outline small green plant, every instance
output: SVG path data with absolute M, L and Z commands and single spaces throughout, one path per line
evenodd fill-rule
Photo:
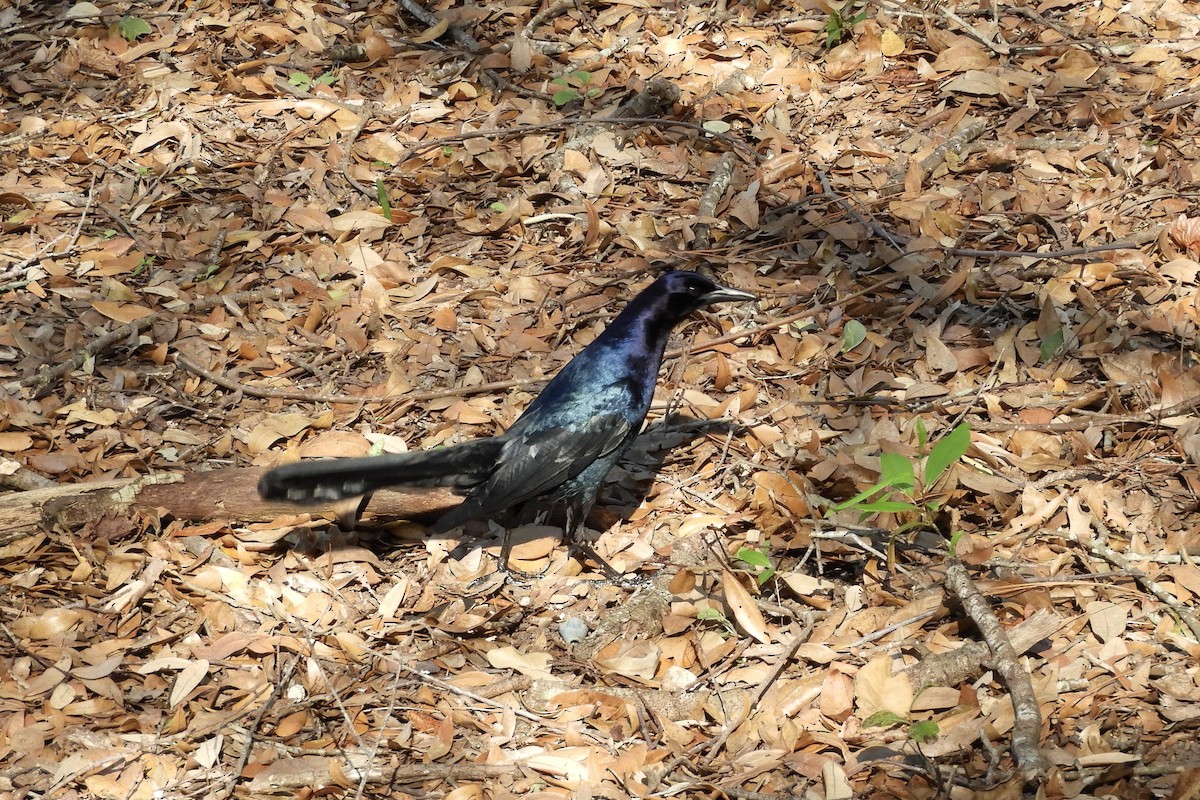
M 897 453 L 883 453 L 880 457 L 880 480 L 874 485 L 848 500 L 834 506 L 827 515 L 849 509 L 860 511 L 863 521 L 874 514 L 891 513 L 903 515 L 909 518 L 894 532 L 897 536 L 914 529 L 936 530 L 934 519 L 940 508 L 939 503 L 931 499 L 933 487 L 948 468 L 964 456 L 970 444 L 970 429 L 967 423 L 960 424 L 930 448 L 928 444 L 928 433 L 922 421 L 918 418 L 916 425 L 919 455 L 915 461 Z
M 853 6 L 853 0 L 838 8 L 830 8 L 829 17 L 822 29 L 826 34 L 825 49 L 831 49 L 842 42 L 851 28 L 859 22 L 865 19 L 868 15 L 867 11 L 862 11 L 856 14 L 848 15 Z
M 866 337 L 866 328 L 862 323 L 856 320 L 850 320 L 844 325 L 841 339 L 840 352 L 844 353 L 852 350 L 864 341 Z
M 742 546 L 735 555 L 735 559 L 744 563 L 753 569 L 758 586 L 762 586 L 774 576 L 776 571 L 769 559 L 769 548 L 756 549 Z
M 1059 352 L 1063 346 L 1065 341 L 1065 331 L 1060 327 L 1041 340 L 1040 344 L 1039 353 L 1040 363 L 1045 364 Z
M 131 273 L 131 277 L 136 277 L 154 265 L 155 261 L 155 256 L 151 255 L 145 255 L 140 259 Z
M 294 71 L 288 75 L 288 83 L 304 91 L 309 91 L 313 85 L 331 85 L 336 82 L 337 76 L 329 70 L 314 79 L 302 72 Z
M 551 85 L 559 87 L 552 96 L 552 100 L 557 107 L 561 107 L 583 96 L 590 98 L 598 96 L 602 91 L 599 87 L 588 87 L 592 77 L 590 72 L 582 70 L 576 70 L 567 75 L 556 78 L 550 81 Z
M 862 722 L 864 728 L 887 727 L 902 724 L 906 722 L 906 718 L 892 711 L 886 710 L 881 710 L 871 715 Z
M 382 215 L 391 222 L 392 220 L 392 209 L 386 186 L 381 178 L 376 178 L 375 185 L 376 193 Z
M 698 621 L 716 623 L 720 628 L 723 634 L 727 636 L 736 636 L 736 631 L 733 625 L 730 621 L 720 610 L 713 608 L 704 608 L 699 610 L 696 617 Z
M 146 21 L 139 17 L 125 15 L 117 22 L 117 28 L 121 36 L 131 43 L 141 36 L 152 33 L 153 29 Z
M 499 213 L 504 213 L 507 209 L 506 204 L 500 201 L 496 201 L 489 204 L 489 208 L 493 211 Z
M 940 734 L 940 729 L 937 723 L 932 720 L 926 720 L 913 723 L 909 728 L 909 738 L 913 741 L 919 744 L 924 744 L 935 740 Z

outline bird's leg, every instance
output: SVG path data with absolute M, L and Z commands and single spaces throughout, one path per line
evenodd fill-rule
M 582 561 L 586 559 L 599 567 L 607 579 L 615 583 L 623 583 L 626 577 L 613 567 L 588 543 L 572 538 L 568 541 L 568 552 L 573 554 Z
M 538 578 L 542 574 L 528 572 L 511 567 L 509 563 L 512 549 L 512 529 L 506 524 L 502 529 L 501 540 L 501 548 L 498 558 L 499 562 L 498 567 L 500 571 L 511 577 L 526 579 Z M 494 532 L 499 525 L 493 521 L 489 521 L 489 529 Z
M 608 580 L 620 584 L 624 582 L 624 576 L 607 562 L 591 545 L 582 539 L 581 534 L 586 517 L 594 502 L 576 503 L 569 498 L 565 505 L 565 512 L 566 518 L 564 530 L 564 537 L 568 552 L 591 562 L 600 568 Z
M 501 548 L 499 555 L 499 566 L 502 571 L 506 572 L 510 572 L 509 561 L 511 556 L 512 542 L 511 529 L 505 525 L 503 532 Z

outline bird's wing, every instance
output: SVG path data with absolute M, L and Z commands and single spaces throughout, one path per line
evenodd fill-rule
M 508 441 L 500 458 L 500 465 L 487 482 L 478 487 L 463 504 L 447 513 L 438 523 L 438 529 L 447 530 L 472 519 L 484 518 L 548 492 L 577 475 L 597 460 L 620 446 L 634 431 L 634 424 L 623 415 L 594 415 L 583 424 L 529 431 Z

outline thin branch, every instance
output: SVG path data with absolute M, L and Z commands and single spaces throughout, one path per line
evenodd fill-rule
M 548 378 L 525 378 L 402 395 L 354 395 L 320 394 L 296 390 L 265 388 L 242 383 L 206 369 L 178 352 L 174 358 L 177 364 L 188 371 L 223 388 L 250 396 L 266 399 L 275 399 L 334 404 L 354 404 L 388 402 L 398 402 L 413 403 L 448 397 L 466 396 L 521 387 L 545 382 Z
M 1014 720 L 1011 746 L 1014 759 L 1026 783 L 1044 783 L 1048 766 L 1038 747 L 1040 741 L 1042 720 L 1037 699 L 1029 673 L 1020 663 L 1016 652 L 1003 627 L 986 600 L 975 586 L 962 562 L 955 558 L 947 560 L 944 584 L 960 601 L 966 614 L 977 627 L 992 653 L 993 667 L 1000 676 L 1009 692 L 1014 711 Z
M 243 751 L 236 766 L 227 777 L 225 787 L 221 796 L 226 800 L 232 798 L 240 777 L 249 763 L 252 753 L 255 734 L 260 727 L 266 714 L 285 689 L 290 685 L 291 680 L 300 658 L 296 656 L 291 660 L 283 675 L 278 680 L 274 681 L 269 695 L 259 710 L 252 722 L 245 730 L 246 739 L 243 746 Z
M 22 379 L 18 385 L 34 387 L 34 398 L 46 397 L 60 378 L 81 366 L 89 358 L 93 358 L 121 342 L 138 335 L 149 328 L 157 321 L 164 318 L 168 311 L 162 311 L 147 315 L 120 326 L 90 343 L 67 361 Z M 237 304 L 285 298 L 291 295 L 294 290 L 289 286 L 285 286 L 239 292 L 232 295 L 213 295 L 200 298 L 189 303 L 180 308 L 171 309 L 169 313 L 184 315 L 200 312 L 225 304 Z
M 709 183 L 699 200 L 697 215 L 701 220 L 695 226 L 695 236 L 690 249 L 697 250 L 707 250 L 710 245 L 710 223 L 704 220 L 715 217 L 717 206 L 730 184 L 737 161 L 735 154 L 730 150 L 720 156 L 714 169 Z

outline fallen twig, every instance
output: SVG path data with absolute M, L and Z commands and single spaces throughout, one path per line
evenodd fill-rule
M 287 515 L 308 514 L 312 516 L 338 517 L 346 510 L 346 502 L 330 502 L 302 506 L 291 503 L 262 501 L 255 488 L 265 470 L 262 466 L 181 473 L 155 473 L 134 479 L 54 485 L 50 487 L 0 495 L 0 547 L 44 525 L 72 528 L 111 515 L 126 515 L 140 511 L 162 510 L 174 518 L 192 521 L 235 520 L 242 523 L 271 521 Z M 408 519 L 447 510 L 461 502 L 462 495 L 443 487 L 397 488 L 375 491 L 365 510 L 372 518 Z
M 80 366 L 89 358 L 93 358 L 119 343 L 148 329 L 168 312 L 164 311 L 147 315 L 120 326 L 90 343 L 67 361 L 22 379 L 20 385 L 34 388 L 34 398 L 46 397 L 60 378 Z M 180 308 L 172 309 L 169 313 L 188 314 L 204 311 L 225 304 L 236 304 L 284 298 L 290 296 L 294 290 L 289 286 L 244 291 L 230 295 L 213 295 L 199 298 Z
M 710 245 L 710 232 L 711 224 L 704 220 L 716 217 L 716 207 L 730 184 L 737 161 L 735 154 L 730 150 L 720 156 L 714 169 L 709 184 L 699 199 L 697 216 L 701 221 L 697 222 L 694 229 L 695 237 L 689 249 L 696 250 L 707 250 Z
M 1038 747 L 1041 731 L 1041 714 L 1028 671 L 1019 663 L 1017 654 L 1003 627 L 986 600 L 975 586 L 963 563 L 957 558 L 947 560 L 944 581 L 947 589 L 959 599 L 966 614 L 977 627 L 991 651 L 993 668 L 1000 676 L 1008 690 L 1014 708 L 1014 720 L 1011 746 L 1014 759 L 1026 784 L 1044 784 L 1048 765 Z
M 298 656 L 291 659 L 282 676 L 272 682 L 270 693 L 259 709 L 252 723 L 246 727 L 242 753 L 235 768 L 229 772 L 222 796 L 226 800 L 233 797 L 239 779 L 249 763 L 253 748 L 254 738 L 265 716 L 285 689 L 289 687 L 293 674 L 300 660 Z
M 516 379 L 401 395 L 353 395 L 323 394 L 294 390 L 260 387 L 242 383 L 204 368 L 182 354 L 176 353 L 175 362 L 188 371 L 223 388 L 265 399 L 276 399 L 335 404 L 355 404 L 385 402 L 413 403 L 448 397 L 466 396 L 538 384 L 547 381 L 546 377 Z
M 1200 620 L 1171 593 L 1144 572 L 1132 565 L 1128 559 L 1110 547 L 1098 536 L 1084 541 L 1072 533 L 1071 538 L 1079 545 L 1086 548 L 1091 554 L 1129 573 L 1135 581 L 1170 609 L 1171 613 L 1187 627 L 1196 641 L 1200 643 Z M 1078 497 L 1073 496 L 1067 499 L 1068 516 L 1085 517 L 1092 528 L 1101 533 L 1107 539 L 1108 530 L 1094 513 L 1085 512 Z

